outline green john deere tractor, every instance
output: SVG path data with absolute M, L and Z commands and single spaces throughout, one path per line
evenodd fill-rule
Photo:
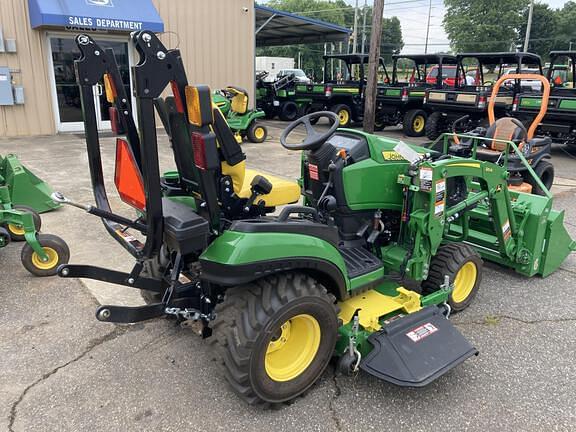
M 254 143 L 261 143 L 265 141 L 267 136 L 267 128 L 256 120 L 265 117 L 265 112 L 259 109 L 252 110 L 248 109 L 249 98 L 247 91 L 236 87 L 230 86 L 215 92 L 212 97 L 213 101 L 225 116 L 230 128 L 236 135 L 238 141 L 241 142 L 245 138 Z
M 153 33 L 144 30 L 132 34 L 132 42 L 141 57 L 133 71 L 140 129 L 131 123 L 132 115 L 111 50 L 103 50 L 86 34 L 75 38 L 82 55 L 74 66 L 83 101 L 93 101 L 93 85 L 104 75 L 126 136 L 117 139 L 115 183 L 122 200 L 138 210 L 134 220 L 111 212 L 105 192 L 97 122 L 90 104 L 84 105 L 85 132 L 96 206 L 79 206 L 101 218 L 107 230 L 136 260 L 130 273 L 83 265 L 60 266 L 59 276 L 90 278 L 142 290 L 146 305 L 134 307 L 103 305 L 96 310 L 97 320 L 127 324 L 165 315 L 188 321 L 213 344 L 215 355 L 233 389 L 250 404 L 287 402 L 306 391 L 322 374 L 334 356 L 343 374 L 360 370 L 401 386 L 422 387 L 478 352 L 448 320 L 450 312 L 463 311 L 472 301 L 481 287 L 483 260 L 496 262 L 526 276 L 545 276 L 556 270 L 575 246 L 563 225 L 564 212 L 552 210 L 552 198 L 509 191 L 506 168 L 488 161 L 458 157 L 350 129 L 339 129 L 336 112 L 314 112 L 289 124 L 279 140 L 287 150 L 303 152 L 299 184 L 245 168 L 245 157 L 220 111 L 213 108 L 209 87 L 188 85 L 179 50 L 167 50 Z M 177 171 L 159 175 L 155 107 L 170 135 Z M 317 131 L 312 123 L 324 117 L 332 125 L 328 131 Z M 304 139 L 294 139 L 293 131 L 300 126 L 307 132 Z M 174 95 L 160 100 L 160 95 L 171 82 Z M 278 206 L 282 208 L 277 216 L 270 216 Z M 72 203 L 60 194 L 59 202 Z
M 41 226 L 41 219 L 40 214 L 57 208 L 61 205 L 51 199 L 51 191 L 50 187 L 22 164 L 15 155 L 9 154 L 4 157 L 0 157 L 0 249 L 6 246 L 12 241 L 25 241 L 21 256 L 22 265 L 31 273 L 37 276 L 46 276 L 55 275 L 59 265 L 67 263 L 70 255 L 68 247 L 62 239 L 54 235 L 39 233 Z

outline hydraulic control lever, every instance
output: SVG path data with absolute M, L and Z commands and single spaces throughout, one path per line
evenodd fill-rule
M 265 177 L 258 175 L 253 178 L 251 185 L 251 194 L 244 208 L 244 212 L 249 212 L 257 197 L 262 195 L 266 195 L 270 193 L 273 186 Z

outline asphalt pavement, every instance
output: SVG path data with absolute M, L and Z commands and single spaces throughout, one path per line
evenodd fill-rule
M 575 290 L 576 256 L 571 254 L 558 271 L 547 278 L 524 278 L 496 265 L 486 264 L 482 287 L 472 307 L 452 318 L 459 329 L 474 343 L 480 353 L 424 389 L 401 389 L 361 373 L 354 377 L 337 376 L 331 365 L 317 384 L 305 396 L 279 409 L 265 410 L 245 405 L 229 388 L 212 359 L 210 347 L 189 329 L 177 327 L 172 320 L 159 319 L 136 325 L 119 326 L 97 322 L 93 314 L 99 303 L 138 304 L 140 300 L 135 290 L 73 279 L 32 278 L 19 263 L 20 246 L 14 243 L 0 251 L 0 431 L 171 431 L 194 430 L 258 431 L 265 430 L 332 431 L 383 430 L 406 431 L 576 431 L 576 362 L 576 301 Z M 13 152 L 56 189 L 81 202 L 92 202 L 83 138 L 65 134 L 64 136 L 0 140 L 0 154 Z M 87 263 L 128 270 L 133 261 L 105 232 L 99 220 L 71 207 L 43 215 L 44 231 L 60 235 L 70 243 L 73 263 Z M 243 144 L 250 166 L 294 178 L 299 170 L 299 153 L 286 151 L 277 143 L 283 122 L 268 122 L 271 140 L 264 144 Z M 555 208 L 566 210 L 567 230 L 576 238 L 576 162 L 556 145 L 553 156 L 559 183 L 555 188 Z M 169 169 L 173 163 L 166 138 L 161 139 L 162 166 Z M 113 138 L 103 139 L 104 155 L 110 160 L 113 154 Z M 401 138 L 399 131 L 385 130 L 382 134 Z M 105 174 L 112 178 L 112 163 L 106 162 Z

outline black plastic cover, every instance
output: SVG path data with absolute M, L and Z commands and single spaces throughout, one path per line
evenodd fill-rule
M 360 366 L 364 371 L 381 379 L 400 386 L 409 387 L 423 387 L 472 356 L 479 353 L 444 315 L 442 309 L 436 306 L 430 306 L 420 311 L 392 321 L 380 331 L 371 335 L 368 340 L 375 348 L 361 361 Z
M 175 202 L 167 198 L 163 198 L 162 202 L 164 218 L 165 241 L 171 250 L 179 251 L 183 256 L 194 253 L 198 253 L 207 248 L 209 232 L 209 224 L 207 220 L 200 216 L 191 208 L 181 203 Z

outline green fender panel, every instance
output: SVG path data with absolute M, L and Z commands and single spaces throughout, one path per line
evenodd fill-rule
M 243 284 L 270 274 L 295 269 L 311 271 L 329 278 L 335 287 L 339 296 L 344 296 L 349 288 L 349 282 L 344 261 L 337 248 L 324 240 L 304 234 L 282 233 L 249 233 L 229 231 L 225 231 L 222 235 L 212 242 L 200 257 L 203 279 L 223 286 L 233 286 Z

